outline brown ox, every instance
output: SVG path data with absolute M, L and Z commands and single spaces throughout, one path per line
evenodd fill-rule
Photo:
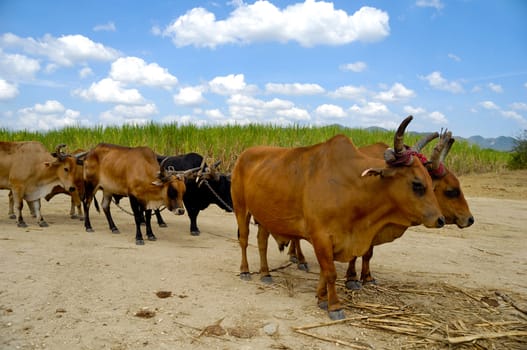
M 69 192 L 61 186 L 55 186 L 50 193 L 45 196 L 46 201 L 50 201 L 55 195 L 60 194 L 65 194 L 71 196 L 70 218 L 75 219 L 81 218 L 79 219 L 84 220 L 82 209 L 82 199 L 84 196 L 84 190 L 83 167 L 82 163 L 87 151 L 80 149 L 76 149 L 78 150 L 71 152 L 78 160 L 75 173 L 75 179 L 74 181 L 77 191 Z
M 54 186 L 59 185 L 71 192 L 76 191 L 74 182 L 76 166 L 76 158 L 62 152 L 63 145 L 59 145 L 54 153 L 49 152 L 42 143 L 33 141 L 25 142 L 0 142 L 0 189 L 11 189 L 13 203 L 16 208 L 17 223 L 18 227 L 27 227 L 22 215 L 23 200 L 26 200 L 33 210 L 38 222 L 41 227 L 49 226 L 40 213 L 40 199 L 50 192 Z
M 175 214 L 180 215 L 184 214 L 183 195 L 185 191 L 184 176 L 180 173 L 166 171 L 162 169 L 157 161 L 156 155 L 149 147 L 137 147 L 133 148 L 101 143 L 88 152 L 84 161 L 85 196 L 83 203 L 85 215 L 85 227 L 87 232 L 93 232 L 89 217 L 89 208 L 95 193 L 100 188 L 103 192 L 102 206 L 110 228 L 115 233 L 119 233 L 111 215 L 109 206 L 113 195 L 129 197 L 136 225 L 136 244 L 140 245 L 144 244 L 140 226 L 144 211 L 146 222 L 146 232 L 149 240 L 156 240 L 150 224 L 151 210 L 164 206 Z
M 262 146 L 249 148 L 240 155 L 233 169 L 231 190 L 242 256 L 240 278 L 250 279 L 247 255 L 250 216 L 263 228 L 258 235 L 262 275 L 268 275 L 266 256 L 268 232 L 273 232 L 290 239 L 301 238 L 309 241 L 313 246 L 321 269 L 317 291 L 318 305 L 323 308 L 327 308 L 332 319 L 344 318 L 344 313 L 335 289 L 336 273 L 334 261 L 349 262 L 352 257 L 363 255 L 369 248 L 374 237 L 385 225 L 394 224 L 409 226 L 423 224 L 428 227 L 441 227 L 445 223 L 432 190 L 432 180 L 422 163 L 404 150 L 403 141 L 404 130 L 413 117 L 408 117 L 401 124 L 394 137 L 394 149 L 386 152 L 385 161 L 373 158 L 359 151 L 347 137 L 338 135 L 323 143 L 307 147 L 291 148 L 269 147 Z
M 462 192 L 459 180 L 451 171 L 444 166 L 444 160 L 455 141 L 450 132 L 445 132 L 441 137 L 440 142 L 435 146 L 429 161 L 421 155 L 420 159 L 427 168 L 432 178 L 434 193 L 437 199 L 446 224 L 454 224 L 461 228 L 470 227 L 474 222 L 474 218 L 470 211 L 468 204 Z M 393 241 L 403 235 L 407 227 L 393 224 L 386 227 L 375 236 L 369 249 L 362 257 L 362 264 L 360 282 L 365 283 L 375 283 L 375 279 L 372 277 L 369 264 L 373 254 L 373 246 Z M 349 264 L 346 276 L 346 288 L 355 290 L 361 287 L 355 267 L 357 257 L 353 257 Z M 307 270 L 307 264 L 300 248 L 299 240 L 293 240 L 289 250 L 290 260 L 299 262 L 299 268 Z M 374 157 L 381 158 L 388 147 L 385 143 L 377 143 L 372 145 L 361 147 L 361 151 Z M 439 136 L 437 132 L 423 139 L 412 148 L 416 152 L 420 152 L 425 145 L 433 139 Z

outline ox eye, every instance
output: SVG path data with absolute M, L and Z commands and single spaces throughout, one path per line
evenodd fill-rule
M 65 173 L 66 172 L 69 172 L 69 169 L 68 168 L 64 168 Z
M 426 190 L 425 186 L 419 181 L 413 181 L 412 184 L 412 188 L 414 192 L 415 193 L 419 196 L 423 196 L 425 194 Z
M 456 188 L 455 189 L 451 189 L 447 190 L 444 191 L 445 196 L 449 198 L 458 198 L 460 195 L 460 190 Z

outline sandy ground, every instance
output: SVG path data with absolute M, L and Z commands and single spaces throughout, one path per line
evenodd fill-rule
M 368 316 L 372 319 L 319 327 L 310 330 L 316 337 L 297 333 L 293 328 L 329 322 L 327 314 L 316 306 L 315 292 L 319 269 L 310 244 L 302 243 L 312 272 L 300 271 L 270 242 L 269 261 L 275 281 L 272 285 L 261 284 L 257 273 L 249 283 L 239 280 L 240 254 L 233 215 L 212 207 L 201 213 L 197 222 L 203 234 L 198 237 L 189 236 L 189 218 L 164 215 L 168 228 L 153 227 L 159 240 L 135 246 L 133 218 L 116 207 L 113 211 L 115 220 L 122 234 L 110 234 L 103 214 L 92 212 L 93 233 L 86 233 L 80 220 L 69 219 L 69 197 L 61 195 L 43 204 L 43 214 L 51 227 L 39 228 L 30 216 L 26 214 L 27 229 L 18 228 L 7 216 L 7 191 L 0 192 L 0 262 L 0 349 L 326 349 L 350 347 L 367 349 L 448 348 L 444 337 L 502 332 L 498 338 L 478 342 L 489 348 L 527 349 L 527 317 L 511 305 L 527 308 L 527 171 L 460 177 L 476 222 L 472 227 L 462 230 L 452 227 L 434 230 L 418 227 L 409 229 L 400 240 L 376 248 L 371 267 L 379 285 L 366 287 L 360 292 L 347 292 L 341 284 L 338 291 L 347 305 L 346 317 Z M 406 324 L 399 319 L 396 327 L 380 329 L 375 327 L 373 316 L 384 317 L 393 311 L 406 314 Z M 259 269 L 254 227 L 248 252 L 251 271 Z M 340 278 L 345 275 L 346 264 L 337 265 Z M 475 344 L 469 342 L 449 348 L 472 348 Z M 155 294 L 160 291 L 170 292 L 168 298 L 160 298 Z M 410 336 L 408 328 L 416 329 L 420 336 Z M 503 332 L 520 332 L 504 337 Z

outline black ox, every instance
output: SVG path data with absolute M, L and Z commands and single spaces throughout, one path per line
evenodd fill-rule
M 194 236 L 200 235 L 200 231 L 197 225 L 197 218 L 200 211 L 205 209 L 211 204 L 215 204 L 227 212 L 232 212 L 232 200 L 230 190 L 231 184 L 230 175 L 219 173 L 216 169 L 219 164 L 219 161 L 210 167 L 204 162 L 204 158 L 199 154 L 195 153 L 189 153 L 175 156 L 164 156 L 158 155 L 157 159 L 165 170 L 178 171 L 182 171 L 195 168 L 200 167 L 200 170 L 195 177 L 186 179 L 185 183 L 186 189 L 183 200 L 186 209 L 190 220 L 190 234 Z M 158 223 L 162 227 L 167 226 L 160 214 L 160 210 L 156 210 L 155 212 Z

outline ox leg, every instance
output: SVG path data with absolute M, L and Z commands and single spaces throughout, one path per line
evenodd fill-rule
M 348 268 L 346 274 L 346 281 L 345 285 L 347 289 L 352 290 L 360 290 L 362 286 L 361 285 L 360 281 L 358 279 L 356 269 L 356 263 L 357 257 L 353 257 L 350 261 L 348 265 Z
M 144 245 L 144 242 L 141 230 L 141 224 L 143 221 L 143 211 L 136 197 L 132 196 L 129 197 L 130 201 L 130 204 L 134 214 L 134 216 L 136 227 L 136 245 Z M 144 220 L 145 224 L 147 223 L 147 220 Z M 151 218 L 151 213 L 150 211 L 150 217 L 148 218 Z M 150 221 L 149 219 L 148 222 Z
M 251 276 L 249 270 L 247 256 L 248 239 L 249 233 L 249 228 L 250 214 L 242 213 L 244 215 L 236 214 L 236 218 L 238 226 L 238 238 L 241 250 L 242 260 L 241 258 L 240 273 L 240 278 L 243 280 L 251 280 Z
M 199 209 L 192 207 L 188 207 L 187 210 L 190 221 L 190 234 L 193 236 L 198 236 L 200 235 L 200 231 L 197 225 L 197 217 L 199 213 Z
M 82 202 L 83 207 L 84 211 L 84 223 L 86 232 L 92 232 L 94 231 L 91 225 L 90 219 L 89 216 L 89 210 L 91 203 L 94 198 L 94 190 L 93 186 L 89 183 L 85 181 L 84 186 L 85 190 L 84 195 Z
M 17 226 L 20 227 L 27 227 L 27 225 L 24 220 L 22 215 L 23 203 L 23 198 L 17 194 L 20 192 L 18 190 L 14 190 L 13 192 L 12 190 L 12 195 L 13 205 L 16 210 L 17 222 Z
M 145 210 L 145 216 L 144 214 L 146 227 L 146 233 L 149 241 L 156 241 L 157 239 L 153 232 L 152 228 L 151 223 L 152 210 Z
M 296 264 L 299 262 L 296 250 L 296 245 L 294 244 L 294 240 L 296 239 L 292 239 L 289 246 L 288 253 L 289 257 L 289 261 Z
M 8 197 L 9 201 L 9 209 L 8 214 L 10 219 L 16 219 L 17 217 L 14 211 L 14 204 L 13 195 L 12 191 L 9 191 Z
M 366 254 L 362 256 L 361 280 L 363 285 L 370 283 L 372 284 L 376 284 L 376 280 L 372 277 L 370 269 L 370 261 L 373 255 L 373 244 L 366 253 Z
M 28 202 L 28 207 L 30 207 L 34 213 L 37 219 L 37 221 L 40 227 L 47 227 L 49 226 L 47 222 L 44 219 L 41 214 L 41 203 L 40 198 L 36 200 L 31 202 Z
M 296 253 L 298 260 L 298 269 L 308 272 L 309 268 L 306 260 L 301 248 L 300 239 L 294 239 L 292 243 L 295 247 Z
M 260 225 L 258 225 L 258 230 L 257 237 L 258 245 L 260 260 L 260 278 L 262 282 L 269 284 L 273 283 L 272 277 L 269 272 L 267 257 L 268 240 L 269 236 L 269 232 Z
M 161 215 L 161 213 L 159 209 L 156 209 L 154 212 L 159 227 L 167 227 L 167 225 L 165 221 L 163 219 Z
M 337 275 L 333 257 L 333 248 L 331 242 L 326 238 L 330 235 L 310 235 L 313 237 L 321 236 L 321 239 L 312 241 L 315 249 L 315 253 L 321 269 L 317 291 L 318 306 L 324 309 L 327 309 L 329 317 L 333 320 L 344 319 L 345 315 L 336 291 L 336 284 Z
M 82 214 L 81 201 L 80 196 L 78 191 L 74 191 L 71 195 L 71 200 L 70 217 L 73 219 L 79 219 L 79 217 L 82 221 Z
M 103 209 L 103 211 L 106 217 L 110 230 L 115 234 L 119 234 L 120 232 L 118 228 L 116 226 L 111 215 L 110 206 L 112 195 L 103 192 L 103 199 L 101 205 Z

